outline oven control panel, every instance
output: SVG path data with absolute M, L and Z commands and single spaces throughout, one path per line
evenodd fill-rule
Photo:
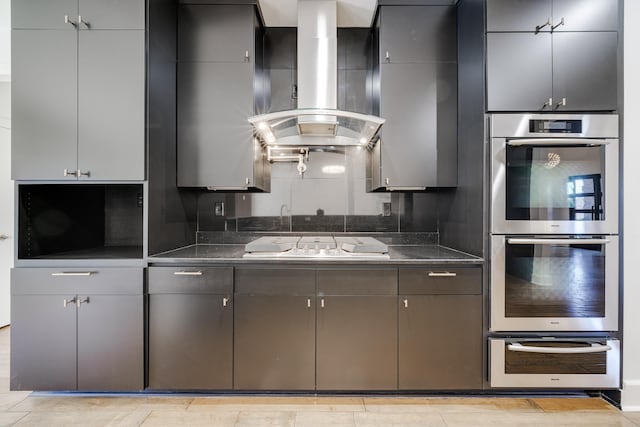
M 552 133 L 563 133 L 578 134 L 582 133 L 582 120 L 576 119 L 572 119 L 560 120 L 556 119 L 552 120 L 544 119 L 531 119 L 529 122 L 529 133 L 541 133 L 545 134 Z

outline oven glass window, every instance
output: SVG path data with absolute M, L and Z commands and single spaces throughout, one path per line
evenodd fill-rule
M 606 374 L 606 352 L 575 354 L 545 353 L 511 351 L 507 348 L 505 351 L 505 374 Z M 529 342 L 521 344 L 527 347 L 553 347 L 564 348 L 587 347 L 591 345 L 587 343 L 580 343 L 564 342 L 560 343 L 538 342 Z
M 570 147 L 546 146 L 507 146 L 506 191 L 506 220 L 585 221 L 593 221 L 604 220 L 603 192 L 604 184 L 604 148 L 600 146 L 591 147 L 587 146 Z
M 512 317 L 518 318 L 522 317 L 537 318 L 551 317 L 564 318 L 605 317 L 605 254 L 604 245 L 598 244 L 506 244 L 505 285 L 505 314 L 507 318 Z

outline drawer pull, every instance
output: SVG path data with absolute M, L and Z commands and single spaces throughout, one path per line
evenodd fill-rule
M 62 276 L 71 276 L 69 277 L 76 276 L 83 276 L 85 277 L 90 276 L 96 272 L 54 272 L 56 273 L 51 273 L 51 276 L 57 277 Z
M 173 273 L 175 274 L 173 275 L 180 276 L 201 276 L 203 275 L 202 271 L 177 271 Z
M 404 308 L 408 308 L 408 299 L 403 299 L 403 304 Z
M 428 277 L 456 277 L 457 275 L 457 273 L 453 272 L 428 272 Z
M 63 306 L 65 309 L 68 305 L 72 304 L 75 304 L 77 300 L 76 300 L 75 296 L 74 298 L 68 299 L 64 299 L 63 302 Z
M 591 344 L 589 347 L 570 347 L 566 348 L 558 347 L 544 347 L 524 346 L 519 343 L 512 343 L 507 346 L 507 349 L 511 351 L 521 352 L 540 353 L 572 354 L 597 353 L 613 350 L 610 346 L 596 343 Z
M 223 307 L 227 307 L 229 299 L 230 298 L 224 297 L 222 301 L 223 301 Z
M 307 298 L 307 308 L 311 308 L 311 299 L 309 298 Z
M 325 301 L 323 297 L 321 300 L 321 308 L 324 308 L 325 306 Z
M 84 297 L 86 298 L 77 298 L 76 303 L 78 308 L 82 307 L 81 306 L 81 304 L 85 303 L 89 304 L 90 302 L 90 298 L 88 297 Z

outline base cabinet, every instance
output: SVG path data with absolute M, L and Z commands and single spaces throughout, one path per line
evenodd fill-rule
M 315 386 L 315 339 L 316 320 L 315 297 L 315 271 L 304 269 L 247 269 L 236 269 L 236 282 L 234 334 L 234 388 L 241 390 L 313 390 Z
M 34 268 L 18 268 L 12 270 L 12 308 L 11 371 L 10 386 L 12 390 L 31 390 L 138 391 L 144 389 L 144 351 L 143 276 L 142 269 L 94 269 L 90 270 Z
M 317 347 L 316 354 L 317 390 L 397 390 L 397 269 L 330 269 L 317 271 L 318 300 L 317 307 L 318 312 L 316 338 Z
M 482 390 L 482 307 L 482 285 L 480 268 L 455 268 L 447 267 L 431 269 L 400 269 L 399 274 L 399 291 L 400 289 L 398 324 L 399 337 L 398 346 L 398 381 L 400 390 Z
M 232 388 L 233 311 L 232 288 L 232 271 L 231 267 L 215 268 L 179 268 L 151 267 L 149 271 L 149 360 L 148 364 L 149 376 L 149 388 L 160 390 L 223 390 Z

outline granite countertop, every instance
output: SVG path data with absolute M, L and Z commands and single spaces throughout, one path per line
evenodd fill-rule
M 348 264 L 476 264 L 481 264 L 485 261 L 479 257 L 453 249 L 435 244 L 388 245 L 390 259 L 352 260 L 343 258 L 319 259 L 298 258 L 294 259 L 243 259 L 245 244 L 195 244 L 152 256 L 148 259 L 150 264 L 220 263 L 255 264 L 329 264 L 333 265 Z

